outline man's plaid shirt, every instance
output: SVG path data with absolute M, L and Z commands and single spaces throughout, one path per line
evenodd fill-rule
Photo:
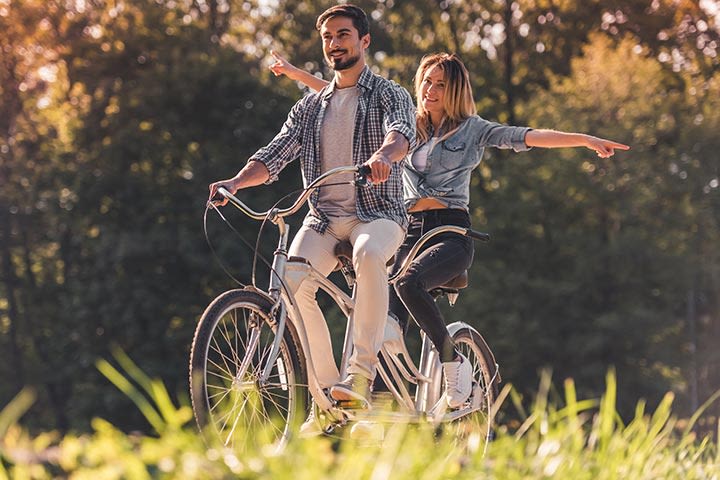
M 353 140 L 353 165 L 362 165 L 382 146 L 385 136 L 393 130 L 405 136 L 412 146 L 415 138 L 415 109 L 409 94 L 404 88 L 371 72 L 366 65 L 360 76 L 356 87 L 362 89 L 358 101 Z M 270 173 L 269 183 L 277 180 L 279 172 L 291 161 L 300 158 L 303 181 L 306 186 L 320 175 L 320 135 L 324 114 L 335 87 L 334 81 L 319 92 L 307 95 L 295 104 L 281 130 L 269 144 L 256 152 L 250 159 L 263 162 Z M 367 187 L 356 187 L 357 199 L 357 216 L 361 221 L 368 222 L 380 218 L 391 219 L 406 228 L 407 222 L 406 211 L 403 203 L 402 168 L 401 161 L 393 164 L 389 179 L 384 183 Z M 318 209 L 318 190 L 310 196 L 310 210 L 304 224 L 323 234 L 329 223 L 328 217 Z

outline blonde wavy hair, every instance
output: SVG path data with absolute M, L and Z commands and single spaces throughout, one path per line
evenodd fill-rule
M 473 96 L 468 72 L 462 61 L 456 54 L 439 53 L 424 55 L 416 73 L 414 82 L 417 105 L 416 119 L 417 123 L 417 137 L 418 143 L 424 143 L 429 140 L 432 127 L 430 115 L 423 107 L 421 101 L 422 95 L 421 90 L 423 81 L 428 70 L 435 66 L 439 67 L 444 73 L 445 88 L 444 97 L 444 105 L 445 115 L 440 127 L 441 136 L 440 140 L 444 140 L 453 133 L 463 121 L 477 112 Z

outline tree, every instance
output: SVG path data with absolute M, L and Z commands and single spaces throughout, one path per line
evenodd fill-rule
M 686 295 L 698 261 L 716 272 L 717 260 L 706 248 L 688 250 L 688 245 L 697 240 L 708 247 L 717 243 L 717 222 L 697 212 L 710 206 L 711 191 L 700 193 L 717 175 L 717 162 L 691 161 L 682 162 L 694 171 L 681 176 L 673 165 L 692 144 L 682 140 L 687 131 L 707 142 L 706 131 L 688 128 L 686 120 L 697 114 L 681 85 L 627 38 L 615 46 L 609 39 L 596 35 L 580 57 L 572 61 L 570 77 L 552 77 L 548 91 L 536 91 L 533 99 L 524 106 L 530 125 L 593 133 L 629 143 L 634 148 L 607 161 L 594 159 L 584 150 L 539 151 L 511 156 L 492 153 L 483 172 L 485 190 L 475 190 L 475 202 L 480 196 L 480 207 L 475 211 L 476 224 L 487 223 L 496 236 L 494 249 L 478 248 L 480 269 L 473 282 L 484 287 L 475 304 L 482 306 L 473 316 L 480 319 L 505 366 L 505 374 L 521 385 L 533 385 L 535 373 L 522 367 L 529 364 L 550 366 L 560 377 L 571 376 L 591 391 L 600 392 L 602 372 L 613 364 L 617 369 L 627 410 L 640 396 L 656 400 L 669 388 L 687 394 L 687 357 Z M 701 219 L 706 226 L 702 241 L 693 232 L 699 230 L 692 225 Z M 701 185 L 689 185 L 688 178 L 697 178 Z
M 25 365 L 10 375 L 17 383 L 35 385 L 41 394 L 32 420 L 46 426 L 86 428 L 87 420 L 98 414 L 128 426 L 137 425 L 139 418 L 121 418 L 128 401 L 100 378 L 93 365 L 98 358 L 107 357 L 111 343 L 142 359 L 143 369 L 166 380 L 173 390 L 185 391 L 187 352 L 197 316 L 210 298 L 227 286 L 218 273 L 207 268 L 208 258 L 200 228 L 208 182 L 234 173 L 251 152 L 271 137 L 288 112 L 291 98 L 258 82 L 259 63 L 208 36 L 202 23 L 186 25 L 181 8 L 126 2 L 121 7 L 96 5 L 86 12 L 41 8 L 37 5 L 12 6 L 12 24 L 22 25 L 16 18 L 36 14 L 32 25 L 48 23 L 55 54 L 51 64 L 56 77 L 31 92 L 3 84 L 3 94 L 15 93 L 20 100 L 13 142 L 4 137 L 12 164 L 5 163 L 13 189 L 3 189 L 3 220 L 11 212 L 10 227 L 0 235 L 4 281 L 0 295 L 7 300 L 2 323 L 9 329 L 11 350 L 2 349 L 5 366 Z M 32 41 L 30 28 L 9 43 L 19 52 Z M 215 245 L 230 255 L 234 239 L 226 237 Z M 249 255 L 235 263 L 242 272 L 248 272 Z M 49 68 L 46 58 L 27 69 Z M 7 399 L 16 392 L 4 387 L 1 394 Z M 271 191 L 259 197 L 276 198 Z

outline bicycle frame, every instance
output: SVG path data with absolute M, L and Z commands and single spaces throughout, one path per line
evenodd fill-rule
M 234 206 L 251 218 L 258 220 L 269 220 L 278 227 L 279 236 L 271 268 L 268 291 L 264 292 L 254 287 L 247 287 L 270 298 L 274 304 L 273 313 L 276 334 L 260 382 L 267 381 L 271 369 L 277 358 L 286 323 L 289 319 L 295 328 L 305 355 L 309 390 L 318 407 L 340 421 L 345 421 L 353 416 L 352 412 L 337 407 L 332 399 L 324 392 L 317 379 L 315 364 L 310 350 L 307 332 L 302 321 L 292 321 L 302 317 L 292 293 L 285 283 L 286 275 L 291 272 L 302 281 L 311 281 L 329 295 L 346 317 L 347 321 L 340 372 L 341 376 L 345 374 L 352 351 L 352 340 L 353 316 L 355 301 L 355 287 L 350 297 L 337 285 L 319 273 L 307 262 L 289 260 L 287 250 L 290 232 L 283 218 L 297 212 L 309 197 L 312 191 L 323 184 L 328 178 L 340 173 L 359 172 L 359 166 L 334 168 L 314 180 L 290 207 L 283 209 L 274 208 L 265 212 L 256 212 L 222 187 L 218 191 Z M 439 394 L 430 390 L 430 386 L 435 382 L 439 366 L 439 359 L 430 342 L 424 336 L 420 364 L 416 367 L 410 357 L 404 342 L 402 331 L 394 320 L 389 320 L 381 352 L 387 360 L 387 371 L 379 366 L 378 372 L 402 408 L 404 418 L 422 419 L 429 412 L 432 417 L 444 415 L 444 409 L 437 408 Z M 435 228 L 423 235 L 410 252 L 404 264 L 390 280 L 391 283 L 404 274 L 417 253 L 430 238 L 440 233 L 451 232 L 470 236 L 487 242 L 489 236 L 466 228 L 449 225 Z M 413 399 L 403 380 L 417 385 Z M 458 322 L 448 327 L 457 329 L 468 325 Z M 468 410 L 453 414 L 457 417 L 473 412 Z M 400 355 L 405 357 L 407 368 L 400 359 Z
M 275 326 L 277 331 L 261 381 L 267 380 L 271 366 L 275 363 L 279 350 L 279 346 L 288 317 L 286 308 L 292 308 L 293 318 L 302 318 L 292 294 L 285 285 L 285 275 L 288 268 L 305 270 L 307 277 L 330 295 L 348 317 L 348 332 L 352 327 L 352 313 L 354 309 L 354 298 L 350 298 L 338 287 L 326 278 L 316 272 L 310 265 L 299 262 L 288 262 L 287 250 L 290 232 L 284 218 L 297 212 L 307 200 L 314 189 L 326 182 L 328 178 L 341 173 L 358 173 L 360 167 L 353 166 L 349 167 L 338 167 L 327 172 L 312 182 L 291 206 L 285 209 L 272 209 L 265 212 L 256 212 L 222 187 L 218 191 L 234 206 L 251 218 L 258 220 L 268 220 L 277 226 L 279 231 L 278 243 L 274 253 L 267 295 L 276 303 L 273 309 L 281 308 Z M 333 407 L 333 402 L 323 391 L 317 380 L 315 365 L 312 358 L 307 333 L 302 322 L 293 322 L 306 357 L 308 376 L 308 387 L 318 406 L 324 410 L 330 411 Z

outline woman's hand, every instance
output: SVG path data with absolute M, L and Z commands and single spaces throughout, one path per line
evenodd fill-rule
M 275 76 L 280 76 L 284 75 L 291 79 L 296 80 L 296 78 L 293 78 L 297 68 L 284 58 L 275 51 L 271 50 L 271 54 L 274 59 L 274 63 L 269 66 L 270 70 L 272 71 Z
M 531 147 L 550 148 L 577 147 L 583 146 L 595 151 L 600 158 L 607 158 L 613 156 L 616 150 L 630 150 L 629 146 L 621 143 L 594 136 L 581 133 L 564 132 L 560 131 L 544 129 L 534 129 L 527 132 L 525 139 L 526 145 Z
M 614 155 L 615 149 L 622 150 L 630 150 L 630 146 L 613 141 L 589 135 L 587 135 L 587 148 L 595 151 L 600 158 L 608 158 Z
M 315 91 L 321 91 L 328 83 L 328 82 L 311 74 L 311 73 L 301 69 L 295 66 L 272 49 L 270 52 L 274 59 L 274 63 L 268 66 L 275 76 L 280 76 L 284 75 L 290 79 L 303 84 Z

